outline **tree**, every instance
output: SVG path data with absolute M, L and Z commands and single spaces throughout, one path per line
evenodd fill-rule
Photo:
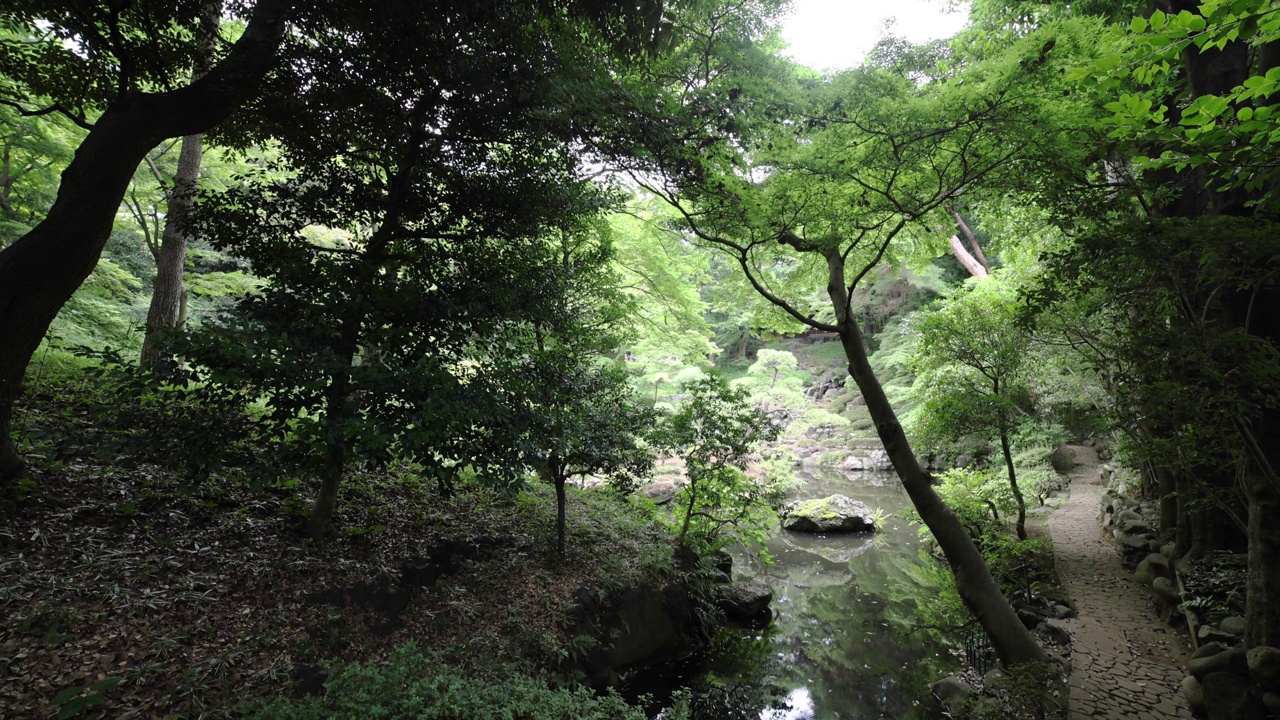
M 7 27 L 25 31 L 26 37 L 5 37 L 0 43 L 0 101 L 27 117 L 59 112 L 88 131 L 62 176 L 57 198 L 42 221 L 0 253 L 0 378 L 0 481 L 6 484 L 22 472 L 22 464 L 12 441 L 12 410 L 28 362 L 60 308 L 94 269 L 133 173 L 148 151 L 165 139 L 206 131 L 228 117 L 254 90 L 273 64 L 283 38 L 290 3 L 280 0 L 261 0 L 253 7 L 242 35 L 207 75 L 184 86 L 174 76 L 188 64 L 193 48 L 188 38 L 203 1 L 133 3 L 121 12 L 97 4 L 69 10 L 64 4 L 35 1 L 6 4 L 0 19 Z
M 22 464 L 12 440 L 12 412 L 28 362 L 60 308 L 94 269 L 132 175 L 147 153 L 165 139 L 209 132 L 257 97 L 268 74 L 277 69 L 282 80 L 274 88 L 291 86 L 287 78 L 308 74 L 309 68 L 293 61 L 315 49 L 340 46 L 342 22 L 363 11 L 363 7 L 297 5 L 287 0 L 259 0 L 250 8 L 234 3 L 223 15 L 246 22 L 242 33 L 203 77 L 186 83 L 184 77 L 202 47 L 193 40 L 208 0 L 148 0 L 125 5 L 97 2 L 72 6 L 46 0 L 22 0 L 3 5 L 0 23 L 14 32 L 0 39 L 0 104 L 28 117 L 59 113 L 88 131 L 62 177 L 57 198 L 41 222 L 0 253 L 0 451 L 0 483 L 9 483 L 22 472 Z M 584 20 L 596 30 L 587 36 L 609 38 L 620 53 L 638 54 L 674 40 L 670 20 L 659 3 L 648 0 L 623 7 L 596 0 L 546 0 L 531 8 L 552 18 L 570 16 Z M 475 9 L 467 2 L 429 8 L 400 1 L 388 17 L 420 19 L 429 14 L 433 22 Z M 254 128 L 256 111 L 241 115 L 231 136 L 245 142 L 264 136 Z M 414 45 L 381 47 L 387 65 L 412 61 Z M 341 73 L 330 77 L 310 76 L 312 85 L 343 77 Z
M 920 412 L 925 437 L 953 440 L 967 434 L 980 433 L 993 429 L 999 438 L 1008 480 L 1017 509 L 1016 532 L 1020 540 L 1026 540 L 1026 504 L 1018 482 L 1012 454 L 1010 437 L 1017 424 L 1017 399 L 1026 395 L 1022 366 L 1029 353 L 1029 339 L 1017 324 L 1018 314 L 1014 298 L 1001 287 L 999 280 L 989 279 L 942 301 L 937 308 L 920 313 L 912 323 L 920 335 L 915 364 L 918 385 L 923 388 L 924 404 Z
M 827 83 L 799 83 L 798 96 L 740 102 L 730 89 L 740 78 L 722 70 L 703 88 L 725 92 L 721 111 L 734 119 L 723 144 L 683 162 L 697 165 L 691 180 L 682 176 L 680 163 L 663 184 L 649 187 L 677 208 L 693 236 L 728 253 L 759 294 L 800 324 L 838 336 L 891 462 L 954 570 L 959 593 L 992 638 L 997 654 L 1008 663 L 1044 660 L 1045 654 L 1017 619 L 962 525 L 934 492 L 930 476 L 917 461 L 893 409 L 868 362 L 866 345 L 850 300 L 859 283 L 887 257 L 910 257 L 915 238 L 908 230 L 914 221 L 944 209 L 956 196 L 1035 153 L 1036 134 L 1051 133 L 1057 120 L 1041 111 L 1053 89 L 1033 79 L 1053 71 L 1055 39 L 1051 34 L 1034 34 L 1012 44 L 1007 54 L 969 75 L 959 74 L 921 86 L 905 75 L 870 67 L 844 74 Z M 820 281 L 826 284 L 825 308 L 814 292 Z
M 722 376 L 713 373 L 686 384 L 683 389 L 687 399 L 669 416 L 663 419 L 657 430 L 657 445 L 685 459 L 687 483 L 676 498 L 680 538 L 713 545 L 726 527 L 733 528 L 749 539 L 759 539 L 761 522 L 760 513 L 765 506 L 762 487 L 743 474 L 750 456 L 759 443 L 775 439 L 778 429 L 769 416 L 749 405 L 747 390 L 732 385 Z
M 530 383 L 520 391 L 529 414 L 519 425 L 526 430 L 524 442 L 528 449 L 529 461 L 555 489 L 557 501 L 557 553 L 563 557 L 565 552 L 566 518 L 566 483 L 573 476 L 598 476 L 626 486 L 644 475 L 652 467 L 653 455 L 642 439 L 654 421 L 654 413 L 638 404 L 624 372 L 606 367 L 578 354 L 544 350 L 524 363 L 524 371 L 518 375 L 521 381 Z
M 199 133 L 182 137 L 176 172 L 168 193 L 164 229 L 156 256 L 157 272 L 147 318 L 141 356 L 141 366 L 147 369 L 156 369 L 166 356 L 164 335 L 184 326 L 186 321 L 186 292 L 182 286 L 187 256 L 186 219 L 194 205 L 197 179 L 200 172 L 203 154 L 202 138 Z M 194 58 L 191 76 L 194 81 L 206 74 L 213 60 L 216 48 L 221 9 L 218 3 L 206 2 L 197 35 L 204 50 Z
M 1107 133 L 1106 194 L 1086 185 L 1043 202 L 1060 216 L 1082 215 L 1071 224 L 1077 242 L 1050 262 L 1053 287 L 1043 286 L 1037 300 L 1062 300 L 1053 307 L 1082 307 L 1103 331 L 1076 344 L 1092 356 L 1107 355 L 1119 425 L 1133 442 L 1151 492 L 1162 500 L 1162 528 L 1176 536 L 1178 552 L 1193 554 L 1229 542 L 1237 524 L 1250 547 L 1246 644 L 1280 644 L 1280 532 L 1272 521 L 1280 509 L 1280 412 L 1276 397 L 1280 326 L 1280 284 L 1272 272 L 1277 254 L 1272 225 L 1276 202 L 1275 92 L 1280 75 L 1280 25 L 1269 3 L 1178 2 L 1116 26 L 1100 59 L 1075 69 L 1069 77 L 1109 115 L 1097 127 Z M 1239 490 L 1247 499 L 1247 520 L 1232 519 L 1243 509 L 1231 498 Z

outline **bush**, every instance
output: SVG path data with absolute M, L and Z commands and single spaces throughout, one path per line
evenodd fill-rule
M 190 373 L 175 373 L 165 376 L 140 369 L 115 350 L 96 351 L 80 348 L 80 366 L 29 381 L 32 395 L 54 392 L 76 409 L 67 418 L 48 418 L 42 426 L 29 428 L 28 438 L 59 457 L 92 458 L 103 462 L 150 463 L 183 471 L 192 480 L 202 480 L 224 465 L 247 463 L 259 456 L 264 437 L 252 413 L 252 398 L 237 389 L 208 384 Z
M 327 683 L 324 696 L 278 700 L 249 716 L 261 720 L 359 717 L 371 720 L 409 718 L 424 720 L 471 720 L 476 717 L 512 720 L 645 720 L 645 713 L 614 694 L 598 696 L 586 688 L 552 689 L 545 682 L 516 674 L 510 674 L 493 681 L 465 677 L 442 662 L 439 656 L 409 643 L 396 650 L 383 664 L 362 667 L 352 664 L 339 667 Z M 685 717 L 678 707 L 667 715 L 672 718 Z
M 990 677 L 982 695 L 975 698 L 955 716 L 963 720 L 1058 720 L 1067 717 L 1068 686 L 1061 669 L 1051 663 L 1024 663 L 1002 671 Z

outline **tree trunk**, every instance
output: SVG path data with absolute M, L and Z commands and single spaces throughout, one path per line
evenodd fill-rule
M 345 467 L 345 449 L 342 443 L 331 442 L 326 449 L 326 458 L 321 477 L 321 487 L 311 513 L 308 526 L 308 534 L 318 542 L 323 542 L 332 520 Z
M 202 157 L 201 135 L 195 134 L 183 137 L 173 184 L 167 199 L 167 212 L 160 250 L 157 256 L 157 272 L 148 314 L 140 360 L 142 368 L 153 370 L 169 355 L 165 334 L 183 328 L 185 324 L 185 292 L 183 286 L 187 240 L 183 226 L 194 204 Z M 192 71 L 193 82 L 206 75 L 214 58 L 220 21 L 221 2 L 206 2 L 201 20 L 200 39 L 203 46 L 195 61 Z
M 1261 645 L 1280 646 L 1280 493 L 1270 482 L 1258 477 L 1249 488 L 1248 533 L 1248 559 L 1246 605 L 1246 626 L 1245 645 L 1252 648 Z
M 1193 504 L 1194 500 L 1192 484 L 1184 471 L 1180 469 L 1173 469 L 1168 471 L 1173 473 L 1177 499 L 1177 522 L 1175 532 L 1175 557 L 1181 557 L 1188 556 L 1193 546 Z
M 963 218 L 957 211 L 952 208 L 947 208 L 960 231 L 965 237 L 972 252 L 973 258 L 989 273 L 990 269 L 990 265 L 981 246 L 976 237 Z
M 1016 530 L 1019 540 L 1027 540 L 1027 534 L 1025 526 L 1026 520 L 1026 510 L 1024 497 L 1017 483 L 1015 466 L 1013 462 L 1007 429 L 1002 425 L 1000 435 L 1002 450 L 1008 474 L 1009 481 L 1016 503 L 1018 510 L 1016 525 Z
M 103 112 L 76 152 L 62 176 L 57 198 L 43 222 L 0 253 L 0 428 L 6 435 L 0 443 L 0 489 L 19 476 L 22 466 L 11 440 L 11 417 L 27 365 L 59 310 L 95 268 L 133 173 L 148 151 L 167 138 L 203 132 L 223 120 L 256 88 L 275 61 L 275 53 L 283 37 L 288 0 L 259 0 L 248 25 L 228 56 L 204 78 L 180 89 L 156 94 L 136 93 L 123 96 Z
M 563 474 L 557 472 L 553 479 L 556 493 L 557 503 L 557 552 L 560 557 L 564 557 L 565 551 L 566 525 L 566 479 Z
M 165 335 L 178 329 L 181 318 L 184 293 L 183 281 L 187 244 L 183 224 L 194 205 L 196 186 L 202 158 L 201 135 L 188 135 L 183 138 L 177 169 L 168 201 L 166 220 L 161 247 L 157 263 L 157 273 L 147 319 L 145 335 L 141 353 L 142 368 L 154 370 L 168 354 Z
M 931 477 L 918 462 L 895 413 L 869 363 L 860 329 L 849 311 L 848 293 L 844 285 L 844 262 L 838 251 L 826 253 L 831 277 L 827 290 L 834 306 L 840 339 L 849 364 L 848 370 L 862 392 L 881 441 L 892 464 L 918 513 L 937 541 L 953 571 L 959 595 L 987 633 L 998 658 L 1007 665 L 1047 661 L 1048 657 L 1019 619 L 1001 592 L 981 555 L 958 518 L 934 491 Z
M 1159 500 L 1159 530 L 1162 538 L 1167 540 L 1176 538 L 1179 514 L 1176 483 L 1172 473 L 1167 469 L 1148 463 L 1149 471 L 1155 478 Z
M 952 235 L 949 240 L 950 247 L 953 254 L 965 269 L 973 276 L 981 279 L 988 277 L 989 274 L 986 267 L 975 258 L 966 248 L 958 236 Z

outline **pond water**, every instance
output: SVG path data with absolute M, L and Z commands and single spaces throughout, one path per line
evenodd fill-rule
M 794 493 L 795 499 L 820 498 L 839 492 L 879 510 L 886 516 L 878 533 L 857 535 L 808 535 L 783 531 L 768 543 L 775 564 L 764 566 L 743 552 L 736 553 L 734 580 L 754 579 L 773 588 L 776 623 L 762 634 L 717 642 L 711 652 L 682 669 L 681 683 L 695 692 L 695 717 L 701 720 L 736 718 L 767 720 L 926 719 L 928 684 L 958 668 L 958 663 L 924 623 L 950 579 L 924 551 L 916 527 L 899 516 L 910 500 L 892 473 L 842 473 L 834 470 L 801 472 L 804 485 Z

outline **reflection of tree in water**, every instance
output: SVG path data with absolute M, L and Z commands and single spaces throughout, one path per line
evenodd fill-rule
M 780 662 L 776 654 L 771 630 L 766 630 L 764 634 L 755 636 L 735 631 L 720 632 L 713 640 L 707 654 L 708 661 L 703 673 L 688 685 L 692 715 L 695 720 L 755 720 L 776 709 L 785 707 L 784 690 L 779 683 Z
M 750 718 L 754 720 L 906 719 L 926 717 L 922 703 L 928 684 L 957 667 L 936 633 L 920 626 L 940 624 L 939 599 L 954 591 L 949 574 L 923 550 L 915 528 L 893 516 L 909 502 L 901 488 L 870 473 L 851 478 L 834 475 L 807 476 L 802 497 L 822 497 L 839 492 L 882 509 L 889 517 L 877 535 L 823 536 L 782 533 L 769 542 L 777 564 L 761 567 L 742 561 L 735 570 L 740 580 L 749 575 L 773 588 L 777 620 L 764 640 L 748 653 L 742 648 L 729 649 L 743 666 L 731 674 L 723 668 L 706 673 L 709 681 L 700 687 L 693 717 L 703 720 Z

